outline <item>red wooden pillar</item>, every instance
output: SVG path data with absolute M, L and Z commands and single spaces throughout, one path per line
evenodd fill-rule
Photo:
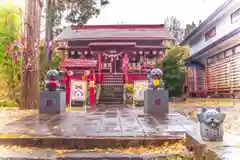
M 124 69 L 125 83 L 129 82 L 128 81 L 128 61 L 129 61 L 127 53 L 125 53 L 124 56 Z
M 95 103 L 95 86 L 94 81 L 95 83 L 94 78 L 94 73 L 95 75 L 94 70 L 92 70 L 91 73 L 88 78 L 89 84 L 88 82 L 89 86 L 89 102 L 90 106 L 93 107 Z M 94 108 L 92 108 L 90 108 L 92 109 Z
M 197 91 L 197 74 L 196 67 L 193 68 L 194 74 L 194 89 L 196 93 Z
M 144 55 L 144 67 L 146 70 L 147 66 L 147 57 L 145 53 Z
M 97 79 L 98 83 L 102 84 L 100 83 L 102 83 L 101 78 L 101 68 L 102 64 L 101 59 L 101 53 L 98 53 L 98 78 Z
M 66 83 L 66 104 L 68 104 L 69 106 L 70 102 L 70 92 L 71 80 L 69 75 L 66 75 L 66 80 L 67 78 Z

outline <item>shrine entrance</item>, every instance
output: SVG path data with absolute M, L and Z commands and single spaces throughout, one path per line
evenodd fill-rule
M 113 71 L 112 73 L 116 73 L 114 74 L 118 73 L 122 73 L 123 72 L 121 68 L 122 64 L 121 60 L 120 59 L 117 59 L 113 60 L 112 64 L 113 68 L 112 72 Z
M 111 51 L 107 54 L 103 53 L 103 65 L 104 67 L 102 68 L 106 68 L 106 70 L 110 71 L 108 72 L 114 74 L 119 73 L 123 73 L 123 53 L 116 53 L 116 51 Z

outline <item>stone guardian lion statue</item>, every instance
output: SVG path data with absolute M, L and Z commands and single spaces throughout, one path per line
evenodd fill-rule
M 224 132 L 223 129 L 223 123 L 225 118 L 225 114 L 220 112 L 220 108 L 212 109 L 210 109 L 202 108 L 202 112 L 197 115 L 197 118 L 200 123 L 200 131 L 202 139 L 206 141 L 222 141 Z
M 162 79 L 163 73 L 161 69 L 157 68 L 153 68 L 148 75 L 148 88 L 150 89 L 154 89 L 158 90 L 160 89 L 164 89 L 164 84 Z

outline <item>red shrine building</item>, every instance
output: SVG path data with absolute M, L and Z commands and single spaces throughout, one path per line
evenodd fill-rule
M 59 65 L 62 69 L 66 70 L 73 75 L 66 77 L 65 78 L 67 98 L 69 95 L 70 91 L 69 84 L 72 79 L 82 79 L 85 71 L 87 70 L 91 71 L 92 78 L 94 79 L 96 84 L 109 85 L 122 85 L 125 83 L 132 83 L 136 80 L 146 80 L 148 71 L 152 68 L 158 60 L 161 61 L 164 56 L 165 51 L 167 45 L 173 43 L 175 41 L 171 34 L 167 31 L 163 24 L 159 25 L 125 25 L 122 24 L 118 25 L 90 25 L 66 27 L 60 35 L 55 40 L 58 42 L 63 43 L 66 45 L 58 47 L 58 50 L 66 50 L 68 55 L 67 58 Z M 69 102 L 68 97 L 66 102 Z

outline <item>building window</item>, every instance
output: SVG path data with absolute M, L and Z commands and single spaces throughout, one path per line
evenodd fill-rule
M 205 39 L 206 41 L 215 36 L 216 34 L 216 27 L 213 27 L 212 29 L 205 33 Z
M 238 46 L 236 46 L 235 49 L 235 54 L 236 54 L 240 53 L 240 45 Z
M 213 62 L 219 61 L 218 60 L 218 55 L 214 55 L 213 58 Z
M 207 60 L 207 63 L 210 64 L 213 62 L 213 58 L 211 57 L 210 56 Z
M 218 56 L 219 60 L 226 58 L 224 56 L 224 52 L 220 53 Z
M 228 57 L 232 55 L 233 54 L 233 50 L 232 49 L 228 49 L 230 50 L 225 51 L 225 57 Z
M 231 14 L 231 23 L 234 23 L 238 21 L 239 19 L 240 21 L 240 8 L 238 9 L 234 12 Z

